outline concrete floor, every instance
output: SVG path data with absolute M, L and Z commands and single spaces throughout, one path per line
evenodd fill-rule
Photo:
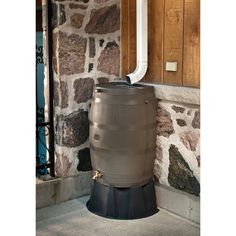
M 94 215 L 88 211 L 85 205 L 89 197 L 88 195 L 87 196 L 72 200 L 56 205 L 51 206 L 37 210 L 37 220 L 36 224 L 37 232 L 37 236 L 155 236 L 199 236 L 200 232 L 199 225 L 190 222 L 161 209 L 158 213 L 150 217 L 136 220 L 116 220 L 108 219 Z

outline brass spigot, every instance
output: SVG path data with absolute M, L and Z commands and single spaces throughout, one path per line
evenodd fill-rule
M 93 175 L 93 180 L 96 180 L 97 178 L 101 178 L 102 175 L 100 171 L 96 170 L 95 173 L 94 177 Z

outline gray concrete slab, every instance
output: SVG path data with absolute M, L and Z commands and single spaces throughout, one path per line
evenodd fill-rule
M 92 177 L 92 171 L 87 171 L 89 172 L 79 172 L 77 176 L 66 177 L 62 178 L 57 178 L 44 181 L 37 179 L 36 182 L 36 208 L 41 208 L 67 201 L 73 199 L 86 195 L 90 194 L 90 185 Z
M 168 186 L 164 186 L 159 184 L 156 184 L 155 189 L 156 187 L 156 193 L 157 203 L 158 207 L 160 207 L 169 211 L 175 214 L 185 218 L 194 222 L 200 224 L 200 197 L 197 197 L 193 195 L 173 188 Z
M 162 209 L 156 214 L 150 217 L 136 220 L 116 220 L 103 218 L 95 215 L 88 211 L 85 205 L 89 197 L 89 196 L 79 198 L 37 210 L 36 222 L 37 236 L 122 236 L 195 236 L 200 236 L 200 231 L 199 226 Z

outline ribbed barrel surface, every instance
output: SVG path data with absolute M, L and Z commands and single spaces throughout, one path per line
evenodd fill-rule
M 98 171 L 102 174 L 97 179 L 98 182 L 117 187 L 127 187 L 146 184 L 153 175 L 153 166 L 155 157 L 156 145 L 156 123 L 155 96 L 153 87 L 141 85 L 130 85 L 120 82 L 107 83 L 96 85 L 92 102 L 90 114 L 90 144 L 93 169 Z

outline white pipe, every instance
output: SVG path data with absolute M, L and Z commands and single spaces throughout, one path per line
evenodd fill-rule
M 136 41 L 137 39 L 136 48 L 136 59 L 137 63 L 136 68 L 133 72 L 125 76 L 128 82 L 128 83 L 133 84 L 139 81 L 143 78 L 147 71 L 148 63 L 148 16 L 147 12 L 148 4 L 148 0 L 136 0 Z

